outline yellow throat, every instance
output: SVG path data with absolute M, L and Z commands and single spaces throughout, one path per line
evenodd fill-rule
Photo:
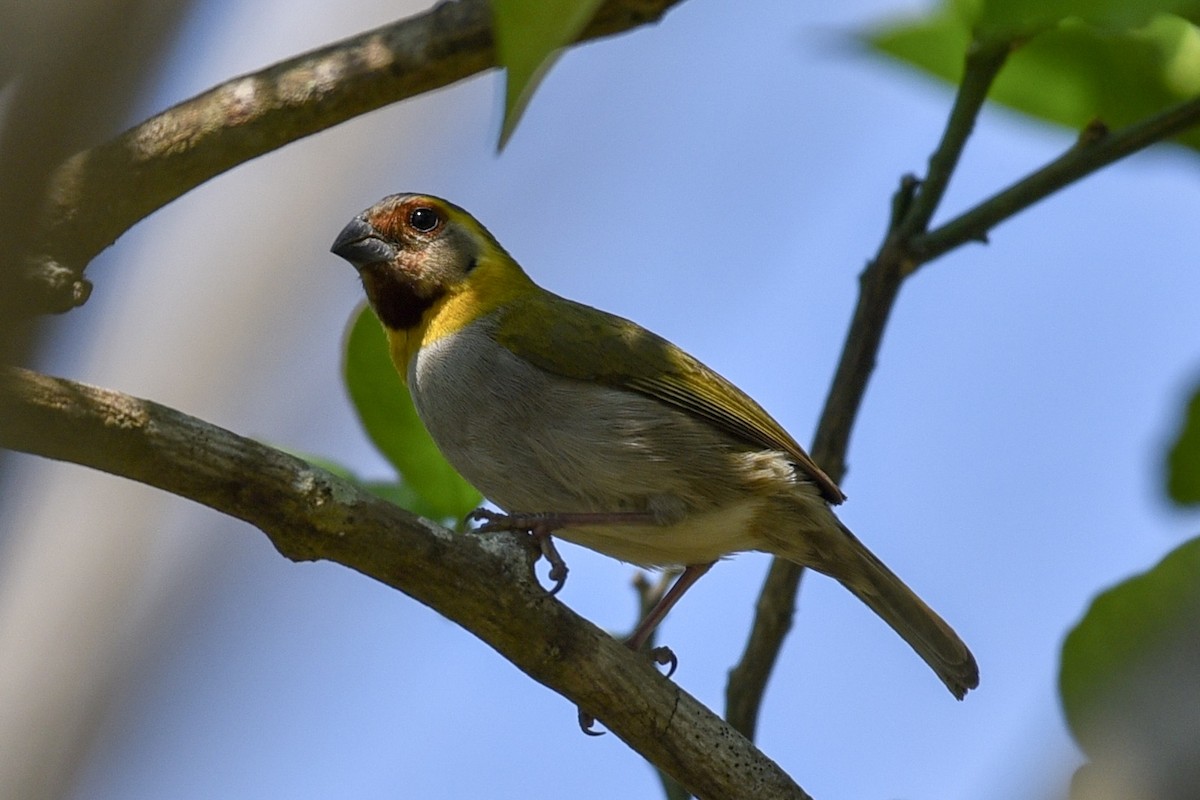
M 476 320 L 512 303 L 535 296 L 542 291 L 505 252 L 490 252 L 479 257 L 477 264 L 465 279 L 447 287 L 447 291 L 424 312 L 416 325 L 410 328 L 398 330 L 383 326 L 388 339 L 391 358 L 401 378 L 407 383 L 408 369 L 412 359 L 421 348 L 457 332 Z

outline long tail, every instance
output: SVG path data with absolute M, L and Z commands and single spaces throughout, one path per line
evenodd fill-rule
M 830 513 L 842 535 L 824 526 L 818 543 L 811 540 L 799 545 L 804 554 L 780 551 L 779 555 L 837 579 L 893 628 L 933 670 L 955 697 L 961 700 L 968 691 L 978 686 L 979 676 L 976 661 L 966 645 L 948 624 L 910 589 Z

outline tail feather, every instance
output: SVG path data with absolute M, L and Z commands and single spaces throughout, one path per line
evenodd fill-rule
M 910 589 L 839 521 L 841 537 L 829 530 L 831 541 L 820 542 L 822 546 L 806 547 L 804 557 L 792 559 L 836 579 L 869 607 L 900 635 L 933 670 L 955 697 L 961 700 L 968 691 L 978 686 L 979 676 L 977 664 L 969 649 L 948 624 Z

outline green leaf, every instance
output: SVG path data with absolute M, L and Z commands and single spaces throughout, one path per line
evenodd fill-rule
M 414 512 L 437 519 L 460 519 L 479 504 L 482 498 L 444 459 L 418 417 L 408 391 L 391 364 L 385 335 L 374 313 L 365 304 L 352 319 L 345 338 L 344 377 L 352 402 L 370 439 L 396 469 L 403 481 L 404 489 L 388 489 L 385 497 Z M 364 484 L 379 495 L 386 484 Z
M 500 150 L 506 145 L 534 91 L 553 63 L 559 51 L 576 40 L 601 4 L 603 0 L 491 0 L 498 61 L 506 70 L 505 115 L 499 142 Z
M 1123 740 L 1130 744 L 1147 730 L 1167 731 L 1175 721 L 1171 719 L 1185 697 L 1193 704 L 1200 692 L 1200 590 L 1200 537 L 1178 547 L 1148 572 L 1129 579 L 1097 596 L 1079 624 L 1067 635 L 1062 648 L 1059 689 L 1068 725 L 1082 749 L 1094 759 L 1113 754 L 1104 747 Z
M 355 480 L 359 485 L 375 496 L 427 518 L 438 519 L 450 519 L 461 520 L 464 515 L 448 515 L 441 513 L 442 509 L 435 508 L 426 503 L 425 498 L 420 495 L 408 484 L 397 482 Z
M 285 452 L 310 464 L 325 470 L 338 477 L 361 486 L 362 483 L 354 472 L 344 465 L 327 458 L 285 448 L 278 448 Z
M 958 14 L 955 5 L 946 5 L 923 18 L 880 26 L 863 33 L 861 37 L 867 44 L 882 53 L 909 64 L 956 85 L 962 77 L 965 54 L 972 41 L 972 23 Z
M 1096 119 L 1113 128 L 1128 125 L 1200 93 L 1200 30 L 1181 17 L 1153 12 L 1170 7 L 1194 17 L 1200 9 L 1200 2 L 1127 3 L 1116 0 L 1058 0 L 1048 3 L 1026 0 L 981 3 L 950 0 L 924 19 L 880 27 L 863 35 L 866 42 L 874 49 L 955 84 L 961 79 L 965 54 L 975 36 L 1009 36 L 1017 45 L 992 88 L 990 99 L 1023 112 L 1079 131 Z M 1200 131 L 1191 131 L 1178 139 L 1189 147 L 1200 148 Z
M 1167 488 L 1170 499 L 1181 505 L 1200 505 L 1200 385 L 1193 394 L 1186 411 L 1179 434 L 1169 452 L 1167 459 Z

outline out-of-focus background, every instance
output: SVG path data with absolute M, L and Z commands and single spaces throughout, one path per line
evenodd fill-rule
M 494 72 L 357 119 L 234 169 L 146 219 L 92 264 L 93 299 L 51 325 L 37 362 L 45 371 L 151 398 L 242 433 L 389 477 L 356 423 L 338 375 L 342 329 L 362 294 L 352 270 L 327 250 L 345 221 L 386 193 L 417 190 L 445 196 L 473 212 L 539 282 L 560 293 L 630 317 L 675 341 L 738 383 L 806 442 L 813 428 L 854 302 L 857 274 L 878 243 L 899 175 L 922 170 L 946 119 L 951 89 L 864 51 L 852 33 L 923 4 L 870 0 L 834 4 L 687 0 L 657 25 L 566 52 L 539 90 L 505 152 L 496 155 L 503 77 Z M 1060 640 L 1098 590 L 1153 563 L 1198 526 L 1162 499 L 1161 455 L 1200 366 L 1195 156 L 1162 147 L 1111 167 L 1002 226 L 987 246 L 969 246 L 926 268 L 902 292 L 850 451 L 843 519 L 963 634 L 981 663 L 982 687 L 958 704 L 897 637 L 836 583 L 811 574 L 760 720 L 759 745 L 816 797 L 1031 798 L 1060 796 L 1080 758 L 1063 725 L 1055 685 Z M 572 708 L 466 633 L 415 602 L 337 565 L 288 563 L 252 528 L 151 489 L 76 467 L 6 453 L 0 493 L 0 784 L 27 798 L 661 797 L 652 769 L 614 737 L 582 737 Z M 419 10 L 421 3 L 198 0 L 124 126 L 232 76 Z M 672 614 L 661 633 L 682 659 L 676 681 L 716 710 L 744 639 L 768 557 L 746 554 L 717 567 Z M 990 107 L 983 115 L 943 208 L 962 209 L 1065 150 L 1073 134 Z M 563 544 L 572 573 L 560 599 L 601 626 L 627 631 L 636 616 L 632 568 Z

